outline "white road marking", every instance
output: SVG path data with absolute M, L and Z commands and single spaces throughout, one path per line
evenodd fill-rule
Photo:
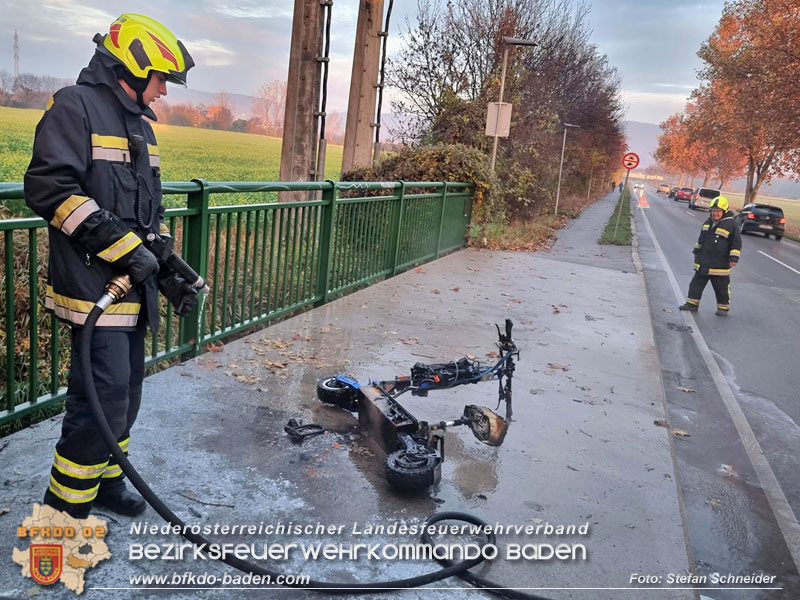
M 686 213 L 694 217 L 697 216 L 697 213 L 693 211 L 688 211 L 687 209 Z
M 693 315 L 690 311 L 681 311 L 685 322 L 691 329 L 691 334 L 719 392 L 727 411 L 733 422 L 766 496 L 796 568 L 800 569 L 800 524 L 777 479 L 760 445 L 729 384 L 722 373 L 697 325 Z M 683 302 L 684 297 L 650 224 L 645 211 L 642 215 L 659 258 L 669 279 L 678 303 Z
M 799 275 L 800 275 L 800 271 L 799 271 L 777 259 L 764 252 L 759 250 L 758 253 L 772 260 L 793 272 Z

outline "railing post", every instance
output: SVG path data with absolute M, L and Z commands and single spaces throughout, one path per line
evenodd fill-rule
M 464 202 L 464 211 L 463 215 L 465 222 L 465 245 L 467 240 L 469 236 L 469 227 L 471 223 L 472 208 L 474 203 L 475 187 L 474 185 L 470 185 L 469 190 L 469 195 L 465 197 Z
M 447 195 L 447 181 L 442 181 L 443 187 L 441 197 L 441 204 L 439 224 L 437 243 L 435 258 L 438 259 L 441 253 L 441 246 L 443 226 L 446 209 Z
M 13 230 L 6 230 L 4 234 L 5 268 L 6 272 L 5 291 L 6 313 L 5 317 L 6 327 L 6 410 L 11 414 L 15 408 L 15 393 L 16 385 L 15 362 L 16 358 L 15 343 L 15 312 L 14 279 L 14 265 Z
M 390 276 L 395 276 L 397 271 L 400 241 L 400 237 L 403 215 L 405 191 L 406 185 L 404 181 L 399 181 L 400 185 L 400 190 L 399 197 L 393 202 L 390 226 L 390 246 L 388 256 L 388 263 L 387 267 L 390 272 Z
M 209 230 L 209 193 L 205 179 L 196 178 L 191 181 L 200 185 L 200 189 L 189 193 L 187 200 L 187 208 L 198 210 L 197 214 L 187 216 L 184 222 L 183 235 L 186 251 L 185 260 L 198 274 L 207 279 L 209 244 L 208 240 Z M 192 344 L 192 349 L 182 354 L 182 360 L 186 360 L 197 356 L 201 351 L 201 338 L 203 333 L 201 323 L 200 302 L 185 319 L 181 337 L 178 341 L 179 346 L 186 343 Z
M 337 187 L 333 180 L 325 180 L 331 185 L 330 189 L 323 190 L 322 195 L 323 204 L 322 209 L 322 219 L 320 237 L 320 247 L 316 293 L 317 300 L 314 306 L 319 306 L 327 302 L 330 284 L 331 257 L 333 244 L 333 229 L 335 221 Z
M 38 355 L 39 338 L 38 329 L 38 263 L 37 240 L 37 229 L 32 227 L 29 231 L 29 269 L 30 327 L 29 333 L 30 351 L 29 374 L 29 402 L 33 404 L 37 403 L 38 393 L 39 362 Z

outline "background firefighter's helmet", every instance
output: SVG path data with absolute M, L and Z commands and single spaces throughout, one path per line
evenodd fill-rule
M 712 202 L 710 206 L 710 210 L 716 209 L 720 209 L 724 212 L 727 212 L 729 208 L 729 204 L 727 198 L 723 196 L 717 196 Z
M 183 44 L 163 25 L 151 18 L 137 14 L 127 13 L 122 15 L 112 23 L 108 34 L 95 37 L 99 51 L 114 58 L 123 65 L 130 75 L 138 79 L 147 80 L 152 71 L 158 71 L 165 74 L 169 82 L 176 83 L 185 87 L 187 71 L 196 64 Z

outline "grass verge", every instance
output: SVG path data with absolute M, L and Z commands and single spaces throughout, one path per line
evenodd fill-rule
M 617 204 L 615 209 L 606 225 L 598 243 L 609 245 L 630 245 L 632 241 L 631 219 L 630 212 L 630 189 L 626 187 L 623 193 Z

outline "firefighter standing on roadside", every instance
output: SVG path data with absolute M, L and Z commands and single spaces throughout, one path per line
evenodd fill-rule
M 128 273 L 134 286 L 123 302 L 112 305 L 98 320 L 91 347 L 92 371 L 103 410 L 122 450 L 127 453 L 131 427 L 139 411 L 144 372 L 145 330 L 148 325 L 155 334 L 159 320 L 159 288 L 182 317 L 197 303 L 197 291 L 142 245 L 142 240 L 149 231 L 169 235 L 163 220 L 159 156 L 153 129 L 143 117 L 156 120 L 149 103 L 166 94 L 166 81 L 185 85 L 187 72 L 195 63 L 181 42 L 160 23 L 142 15 L 124 14 L 111 24 L 108 35 L 95 35 L 96 51 L 88 66 L 81 71 L 76 84 L 59 90 L 50 100 L 36 130 L 32 158 L 23 182 L 27 206 L 49 222 L 50 255 L 45 307 L 72 327 L 72 363 L 70 367 L 65 414 L 43 502 L 76 518 L 86 518 L 94 503 L 121 514 L 136 515 L 146 508 L 143 498 L 127 490 L 120 467 L 112 457 L 97 428 L 86 395 L 79 366 L 80 329 L 109 278 Z
M 733 213 L 728 210 L 728 200 L 723 196 L 719 196 L 712 201 L 710 208 L 710 216 L 703 225 L 693 251 L 695 256 L 695 274 L 690 283 L 688 298 L 685 304 L 679 306 L 680 310 L 697 311 L 704 288 L 710 279 L 715 292 L 717 301 L 717 316 L 726 316 L 730 309 L 730 271 L 737 264 L 741 254 L 742 243 L 740 231 L 736 226 Z

